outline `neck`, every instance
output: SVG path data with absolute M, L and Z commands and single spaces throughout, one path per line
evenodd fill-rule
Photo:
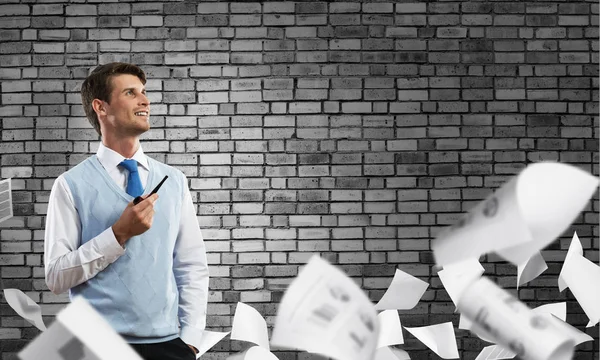
M 118 153 L 126 158 L 131 158 L 139 148 L 140 145 L 138 137 L 119 138 L 108 136 L 103 136 L 102 141 L 103 145 Z

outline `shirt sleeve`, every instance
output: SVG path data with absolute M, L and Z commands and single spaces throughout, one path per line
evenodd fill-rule
M 46 221 L 44 248 L 45 278 L 48 287 L 54 294 L 60 294 L 84 282 L 93 277 L 125 253 L 125 249 L 118 243 L 111 227 L 107 229 L 81 246 L 81 225 L 71 192 L 62 174 L 54 182 L 49 199 Z
M 180 225 L 174 251 L 174 261 L 173 268 L 179 293 L 179 308 L 178 314 L 181 327 L 180 337 L 187 344 L 200 348 L 203 331 L 206 325 L 206 315 L 208 296 L 208 286 L 209 278 L 205 244 L 198 224 L 196 212 L 187 184 L 187 179 L 184 175 L 184 192 Z

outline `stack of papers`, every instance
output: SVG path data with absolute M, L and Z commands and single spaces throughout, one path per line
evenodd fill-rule
M 431 244 L 437 265 L 443 269 L 437 274 L 460 314 L 459 328 L 466 329 L 492 345 L 483 348 L 476 360 L 493 360 L 519 358 L 526 360 L 571 360 L 576 345 L 594 339 L 566 323 L 566 303 L 553 303 L 531 309 L 483 275 L 485 270 L 478 261 L 481 255 L 494 252 L 517 267 L 517 288 L 533 280 L 548 268 L 541 251 L 566 229 L 586 204 L 599 185 L 598 178 L 572 166 L 549 162 L 530 165 L 479 204 L 456 224 L 443 231 Z M 269 346 L 301 350 L 319 354 L 338 360 L 410 360 L 409 353 L 394 346 L 404 344 L 403 328 L 398 311 L 414 309 L 430 284 L 397 269 L 389 287 L 378 303 L 374 305 L 357 284 L 340 270 L 317 256 L 313 256 L 290 286 L 280 303 L 270 344 L 267 324 L 258 311 L 249 305 L 237 303 L 230 339 L 254 344 L 246 350 L 229 356 L 229 360 L 276 360 Z M 21 316 L 43 332 L 18 354 L 21 360 L 106 360 L 121 359 L 142 360 L 137 354 L 82 297 L 78 297 L 58 314 L 56 321 L 47 330 L 43 321 L 41 307 L 18 289 L 4 289 L 3 293 L 9 305 Z M 600 267 L 584 257 L 579 239 L 575 233 L 558 279 L 559 291 L 569 288 L 589 318 L 588 327 L 596 325 L 600 320 Z M 441 358 L 454 359 L 459 357 L 455 333 L 451 322 L 425 326 L 404 328 Z M 12 217 L 11 185 L 9 180 L 0 181 L 0 222 Z M 230 333 L 204 331 L 197 359 Z
M 398 309 L 411 310 L 422 296 L 429 284 L 397 269 L 392 283 L 380 301 L 374 306 L 356 284 L 336 267 L 315 256 L 309 262 L 290 286 L 280 305 L 273 334 L 272 342 L 274 345 L 317 353 L 336 359 L 358 360 L 371 359 L 383 360 L 408 359 L 408 354 L 404 351 L 390 347 L 404 343 Z M 447 359 L 458 358 L 458 351 L 452 322 L 417 328 L 404 328 L 440 356 Z M 375 309 L 386 309 L 376 316 Z

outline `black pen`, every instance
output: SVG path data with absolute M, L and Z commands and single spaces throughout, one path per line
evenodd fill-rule
M 165 176 L 161 181 L 152 191 L 148 196 L 152 196 L 151 195 L 156 193 L 168 177 L 169 176 Z M 141 196 L 137 196 L 133 201 L 134 205 L 136 205 L 143 200 Z

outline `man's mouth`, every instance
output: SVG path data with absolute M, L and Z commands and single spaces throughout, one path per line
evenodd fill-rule
M 133 113 L 137 116 L 146 116 L 146 117 L 148 116 L 148 112 L 144 111 L 141 111 Z

